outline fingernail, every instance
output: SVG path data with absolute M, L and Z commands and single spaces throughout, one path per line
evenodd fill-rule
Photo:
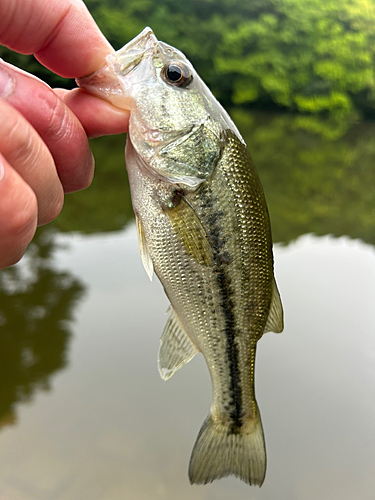
M 14 90 L 15 86 L 15 81 L 11 74 L 6 70 L 5 70 L 4 66 L 0 64 L 0 98 L 5 98 L 9 96 Z
M 0 183 L 1 181 L 4 177 L 5 173 L 4 165 L 2 159 L 1 155 L 0 158 Z

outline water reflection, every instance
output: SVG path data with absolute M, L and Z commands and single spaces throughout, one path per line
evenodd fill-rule
M 246 141 L 252 154 L 265 191 L 271 217 L 274 241 L 288 243 L 304 233 L 347 235 L 375 245 L 375 189 L 373 179 L 373 172 L 375 161 L 375 122 L 357 124 L 350 127 L 346 133 L 338 138 L 329 136 L 330 122 L 321 119 L 281 114 L 250 113 L 235 108 L 231 113 Z M 93 145 L 97 166 L 96 176 L 92 187 L 84 192 L 69 195 L 63 212 L 54 225 L 61 231 L 79 231 L 84 233 L 120 230 L 133 217 L 124 163 L 123 151 L 125 140 L 123 136 L 95 139 Z
M 211 390 L 207 368 L 200 354 L 166 383 L 159 378 L 156 362 L 159 338 L 166 320 L 167 301 L 158 281 L 149 282 L 138 255 L 135 225 L 130 225 L 125 231 L 103 235 L 59 235 L 58 240 L 70 246 L 56 253 L 56 266 L 74 273 L 89 289 L 74 323 L 75 336 L 69 367 L 56 377 L 53 392 L 40 394 L 36 404 L 19 406 L 20 424 L 3 430 L 0 435 L 0 498 L 8 500 L 73 500 L 89 498 L 93 500 L 171 500 L 175 498 L 187 500 L 314 500 L 318 499 L 369 500 L 373 499 L 375 456 L 374 427 L 375 416 L 374 339 L 375 251 L 369 245 L 346 238 L 304 236 L 288 246 L 277 246 L 275 250 L 276 272 L 286 311 L 286 329 L 281 335 L 267 334 L 259 343 L 256 384 L 267 439 L 268 469 L 266 481 L 260 490 L 233 478 L 224 479 L 205 486 L 190 487 L 187 475 L 189 456 L 198 431 L 210 404 Z
M 36 391 L 49 389 L 51 376 L 66 366 L 70 334 L 70 325 L 76 305 L 83 294 L 84 288 L 78 279 L 68 272 L 57 272 L 50 261 L 55 249 L 54 234 L 45 229 L 39 231 L 22 265 L 0 271 L 0 426 L 16 423 L 16 403 L 30 401 Z
M 251 150 L 267 196 L 275 241 L 285 244 L 276 246 L 276 273 L 286 312 L 286 332 L 278 337 L 267 333 L 259 347 L 257 389 L 266 432 L 269 466 L 267 480 L 262 490 L 252 489 L 232 478 L 203 488 L 191 488 L 187 480 L 187 465 L 193 442 L 210 403 L 210 386 L 204 360 L 195 359 L 164 386 L 157 373 L 156 357 L 167 301 L 157 281 L 150 284 L 139 259 L 128 187 L 123 158 L 124 137 L 101 138 L 92 142 L 98 170 L 91 189 L 68 196 L 64 210 L 53 226 L 40 229 L 25 259 L 19 266 L 0 272 L 0 427 L 0 497 L 9 500 L 75 500 L 79 498 L 133 499 L 178 498 L 210 500 L 238 499 L 281 500 L 320 498 L 371 499 L 374 491 L 374 376 L 373 303 L 375 276 L 375 190 L 373 186 L 373 166 L 375 162 L 374 123 L 357 124 L 339 139 L 323 132 L 326 122 L 319 134 L 308 132 L 298 116 L 250 114 L 235 109 L 232 113 Z M 299 236 L 310 233 L 349 236 L 345 238 Z M 30 401 L 39 392 L 38 405 L 17 404 Z M 46 393 L 55 374 L 54 391 Z M 19 426 L 6 425 L 15 422 L 19 414 Z
M 359 238 L 371 244 L 375 245 L 375 190 L 374 181 L 375 149 L 375 122 L 370 122 L 353 125 L 340 139 L 331 139 L 306 128 L 306 117 L 287 115 L 248 114 L 240 110 L 234 110 L 232 114 L 250 148 L 265 191 L 270 212 L 274 241 L 288 243 L 302 234 L 311 232 L 319 235 L 332 234 L 336 236 L 347 235 L 353 238 Z M 314 117 L 314 123 L 318 122 L 323 127 L 328 123 Z

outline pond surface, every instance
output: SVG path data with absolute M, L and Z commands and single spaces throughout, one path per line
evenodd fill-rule
M 159 338 L 164 326 L 168 302 L 158 281 L 149 282 L 140 260 L 123 163 L 123 136 L 98 140 L 92 145 L 97 159 L 97 176 L 91 189 L 68 197 L 64 211 L 54 224 L 39 231 L 25 258 L 16 267 L 0 272 L 0 500 L 120 500 L 124 499 L 265 500 L 371 500 L 375 489 L 375 209 L 374 168 L 375 160 L 374 123 L 357 124 L 339 137 L 331 137 L 322 124 L 319 134 L 305 131 L 293 116 L 248 114 L 232 112 L 252 152 L 268 199 L 275 242 L 275 271 L 285 310 L 285 331 L 279 335 L 268 333 L 260 340 L 257 357 L 256 386 L 266 437 L 268 461 L 267 479 L 260 490 L 231 477 L 205 486 L 190 486 L 187 475 L 189 456 L 198 432 L 211 404 L 211 385 L 203 357 L 197 356 L 166 383 L 159 378 L 156 362 Z

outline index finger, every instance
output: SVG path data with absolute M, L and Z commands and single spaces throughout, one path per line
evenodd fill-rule
M 105 56 L 113 50 L 99 29 L 82 0 L 0 0 L 0 43 L 15 51 L 25 54 L 34 54 L 41 64 L 63 77 L 72 78 L 88 75 L 100 67 Z

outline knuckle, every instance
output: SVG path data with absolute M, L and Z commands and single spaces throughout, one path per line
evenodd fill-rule
M 62 188 L 60 189 L 58 194 L 56 194 L 53 200 L 53 204 L 51 210 L 51 217 L 49 222 L 53 220 L 59 215 L 62 210 L 64 203 L 64 194 Z
M 82 179 L 81 184 L 81 188 L 82 190 L 88 188 L 91 184 L 93 180 L 93 172 L 89 171 L 90 172 L 87 172 L 86 176 Z
M 84 149 L 82 148 L 80 161 L 76 163 L 76 167 L 71 176 L 69 185 L 64 184 L 64 189 L 66 193 L 79 191 L 88 188 L 91 184 L 93 180 L 95 167 L 95 163 L 94 158 L 91 151 L 88 142 Z
M 21 259 L 25 252 L 34 235 L 36 227 L 37 207 L 36 197 L 31 194 L 29 197 L 23 196 L 22 204 L 18 207 L 15 208 L 11 216 L 8 216 L 6 226 L 2 228 L 2 237 L 7 243 L 0 253 L 0 269 L 14 265 Z
M 39 213 L 38 220 L 38 226 L 40 226 L 51 222 L 58 217 L 63 207 L 64 203 L 64 193 L 61 184 L 58 189 L 56 189 L 54 194 L 50 196 L 50 199 L 48 204 L 43 211 L 43 213 Z
M 46 146 L 27 120 L 16 110 L 8 106 L 0 110 L 0 127 L 2 131 L 0 142 L 3 155 L 6 156 L 8 162 L 13 165 L 22 165 L 22 170 L 26 173 L 38 168 L 41 162 L 46 163 L 48 166 L 53 165 L 53 160 Z
M 66 125 L 68 117 L 67 116 L 67 110 L 66 106 L 52 90 L 41 88 L 36 91 L 35 97 L 40 107 L 40 109 L 44 117 L 44 134 L 47 136 L 52 136 L 56 139 L 63 140 L 67 133 L 67 129 Z
M 8 219 L 8 231 L 14 242 L 15 246 L 19 246 L 21 247 L 26 245 L 30 242 L 35 231 L 38 207 L 35 194 L 29 189 L 22 193 L 22 197 L 18 202 L 18 207 L 16 207 L 12 214 Z
M 18 118 L 13 124 L 13 125 L 9 132 L 9 141 L 12 143 L 17 145 L 17 147 L 12 149 L 12 152 L 8 156 L 9 162 L 11 163 L 15 162 L 16 163 L 22 162 L 27 164 L 31 162 L 34 163 L 34 153 L 35 147 L 34 143 L 33 138 L 26 128 L 26 127 L 21 118 Z
M 32 140 L 28 129 L 28 125 L 22 115 L 12 108 L 8 106 L 7 108 L 1 110 L 2 148 L 3 150 L 8 152 L 8 157 L 20 158 L 24 156 L 28 157 L 30 155 L 30 151 L 32 147 Z

